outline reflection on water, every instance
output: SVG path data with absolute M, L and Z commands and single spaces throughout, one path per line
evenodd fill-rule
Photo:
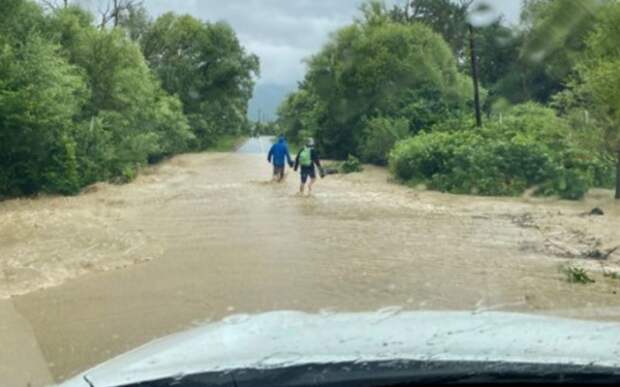
M 620 212 L 607 191 L 596 191 L 586 202 L 572 203 L 552 200 L 477 198 L 418 191 L 387 183 L 386 171 L 370 167 L 362 174 L 328 177 L 317 182 L 315 194 L 310 198 L 296 196 L 298 175 L 291 172 L 285 184 L 268 184 L 271 170 L 263 155 L 184 155 L 156 168 L 126 187 L 101 185 L 82 197 L 13 201 L 0 204 L 1 295 L 30 293 L 13 300 L 18 310 L 31 323 L 54 377 L 61 379 L 154 338 L 206 321 L 233 314 L 285 309 L 366 311 L 392 306 L 428 310 L 511 310 L 602 319 L 620 319 L 619 281 L 604 277 L 601 270 L 617 270 L 620 257 L 617 253 L 604 262 L 577 258 L 588 250 L 620 244 Z M 597 282 L 586 286 L 567 283 L 558 268 L 568 262 L 586 267 Z M 580 215 L 595 206 L 605 209 L 606 216 L 596 217 Z M 47 285 L 58 286 L 38 293 L 31 290 Z

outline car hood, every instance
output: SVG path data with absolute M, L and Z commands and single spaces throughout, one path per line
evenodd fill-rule
M 207 372 L 223 372 L 244 369 L 271 369 L 301 365 L 392 360 L 500 362 L 519 363 L 588 365 L 619 368 L 620 364 L 620 324 L 576 320 L 498 312 L 477 313 L 465 312 L 406 312 L 396 309 L 387 309 L 374 313 L 309 314 L 297 312 L 276 312 L 250 316 L 244 315 L 234 316 L 218 322 L 160 339 L 105 363 L 61 385 L 65 387 L 89 386 L 102 387 L 116 386 Z

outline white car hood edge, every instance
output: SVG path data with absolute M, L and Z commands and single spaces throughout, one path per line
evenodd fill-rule
M 61 385 L 65 387 L 86 386 L 84 376 L 96 387 L 109 387 L 199 373 L 252 369 L 278 368 L 306 364 L 320 364 L 357 361 L 366 362 L 396 359 L 418 361 L 472 361 L 602 366 L 620 368 L 620 323 L 584 321 L 501 312 L 476 313 L 466 312 L 405 312 L 398 309 L 387 309 L 374 313 L 309 314 L 298 312 L 275 312 L 252 316 L 241 315 L 157 340 L 96 367 Z

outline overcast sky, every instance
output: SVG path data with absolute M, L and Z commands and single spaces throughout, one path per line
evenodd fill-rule
M 320 49 L 327 39 L 330 33 L 351 22 L 363 0 L 145 0 L 145 4 L 154 16 L 169 11 L 180 13 L 187 13 L 204 20 L 216 21 L 223 20 L 229 23 L 237 32 L 240 40 L 247 50 L 258 55 L 261 62 L 261 77 L 257 82 L 285 86 L 296 85 L 297 81 L 303 78 L 305 67 L 302 61 Z M 486 0 L 507 16 L 508 20 L 515 21 L 519 14 L 520 0 Z M 390 0 L 389 2 L 401 3 L 403 0 Z

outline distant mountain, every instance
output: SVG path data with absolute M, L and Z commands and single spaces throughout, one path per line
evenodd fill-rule
M 277 114 L 277 110 L 279 106 L 289 93 L 293 92 L 296 88 L 296 85 L 285 86 L 274 84 L 257 84 L 255 88 L 253 98 L 249 101 L 248 114 L 249 118 L 254 121 L 258 120 L 260 111 L 262 121 L 267 121 L 275 119 Z

